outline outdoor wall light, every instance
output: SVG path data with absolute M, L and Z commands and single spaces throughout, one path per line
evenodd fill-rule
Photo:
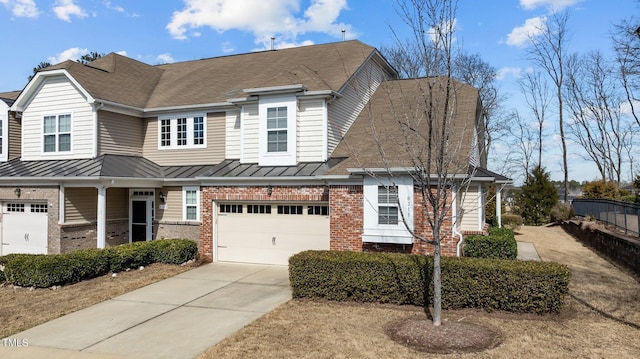
M 270 196 L 272 195 L 273 189 L 271 185 L 270 184 L 267 188 L 267 195 Z
M 165 203 L 166 201 L 166 196 L 163 192 L 159 192 L 159 198 L 162 203 Z
M 19 198 L 21 195 L 21 190 L 20 188 L 16 188 L 14 191 L 15 195 Z

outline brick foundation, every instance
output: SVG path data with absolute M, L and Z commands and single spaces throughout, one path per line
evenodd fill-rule
M 189 239 L 199 243 L 200 238 L 201 222 L 172 221 L 154 221 L 153 238 L 156 239 Z
M 64 253 L 85 248 L 97 248 L 97 234 L 96 230 L 97 226 L 96 222 L 89 223 L 65 224 L 60 226 L 61 240 L 61 253 Z M 105 239 L 107 248 L 108 247 L 129 243 L 129 221 L 126 219 L 120 219 L 118 220 L 107 220 L 105 231 L 106 237 Z

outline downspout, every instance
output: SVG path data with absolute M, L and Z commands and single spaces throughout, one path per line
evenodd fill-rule
M 461 255 L 461 248 L 463 241 L 463 235 L 457 231 L 457 195 L 458 189 L 454 187 L 452 197 L 452 233 L 453 237 L 458 236 L 459 240 L 456 246 L 456 254 L 459 258 Z

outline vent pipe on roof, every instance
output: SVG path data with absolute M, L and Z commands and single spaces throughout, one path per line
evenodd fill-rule
M 342 40 L 344 43 L 345 39 L 345 36 L 346 30 L 344 29 L 341 30 L 342 34 Z
M 271 50 L 275 50 L 275 44 L 274 46 L 275 37 L 272 36 L 271 39 Z

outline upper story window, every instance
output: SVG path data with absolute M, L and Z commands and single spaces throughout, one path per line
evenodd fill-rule
M 283 106 L 284 107 L 273 107 L 267 108 L 267 152 L 287 152 L 287 107 Z
M 187 116 L 172 118 L 163 118 L 159 119 L 159 148 L 162 149 L 202 148 L 206 147 L 205 121 L 205 117 L 200 114 L 195 116 Z
M 60 115 L 43 116 L 43 152 L 47 153 L 66 152 L 71 151 L 71 114 L 64 114 Z
M 378 224 L 385 224 L 398 225 L 398 190 L 397 186 L 378 186 Z
M 296 164 L 296 122 L 297 100 L 295 95 L 284 96 L 262 97 L 259 101 L 258 111 L 259 123 L 259 164 L 262 166 L 284 166 Z

